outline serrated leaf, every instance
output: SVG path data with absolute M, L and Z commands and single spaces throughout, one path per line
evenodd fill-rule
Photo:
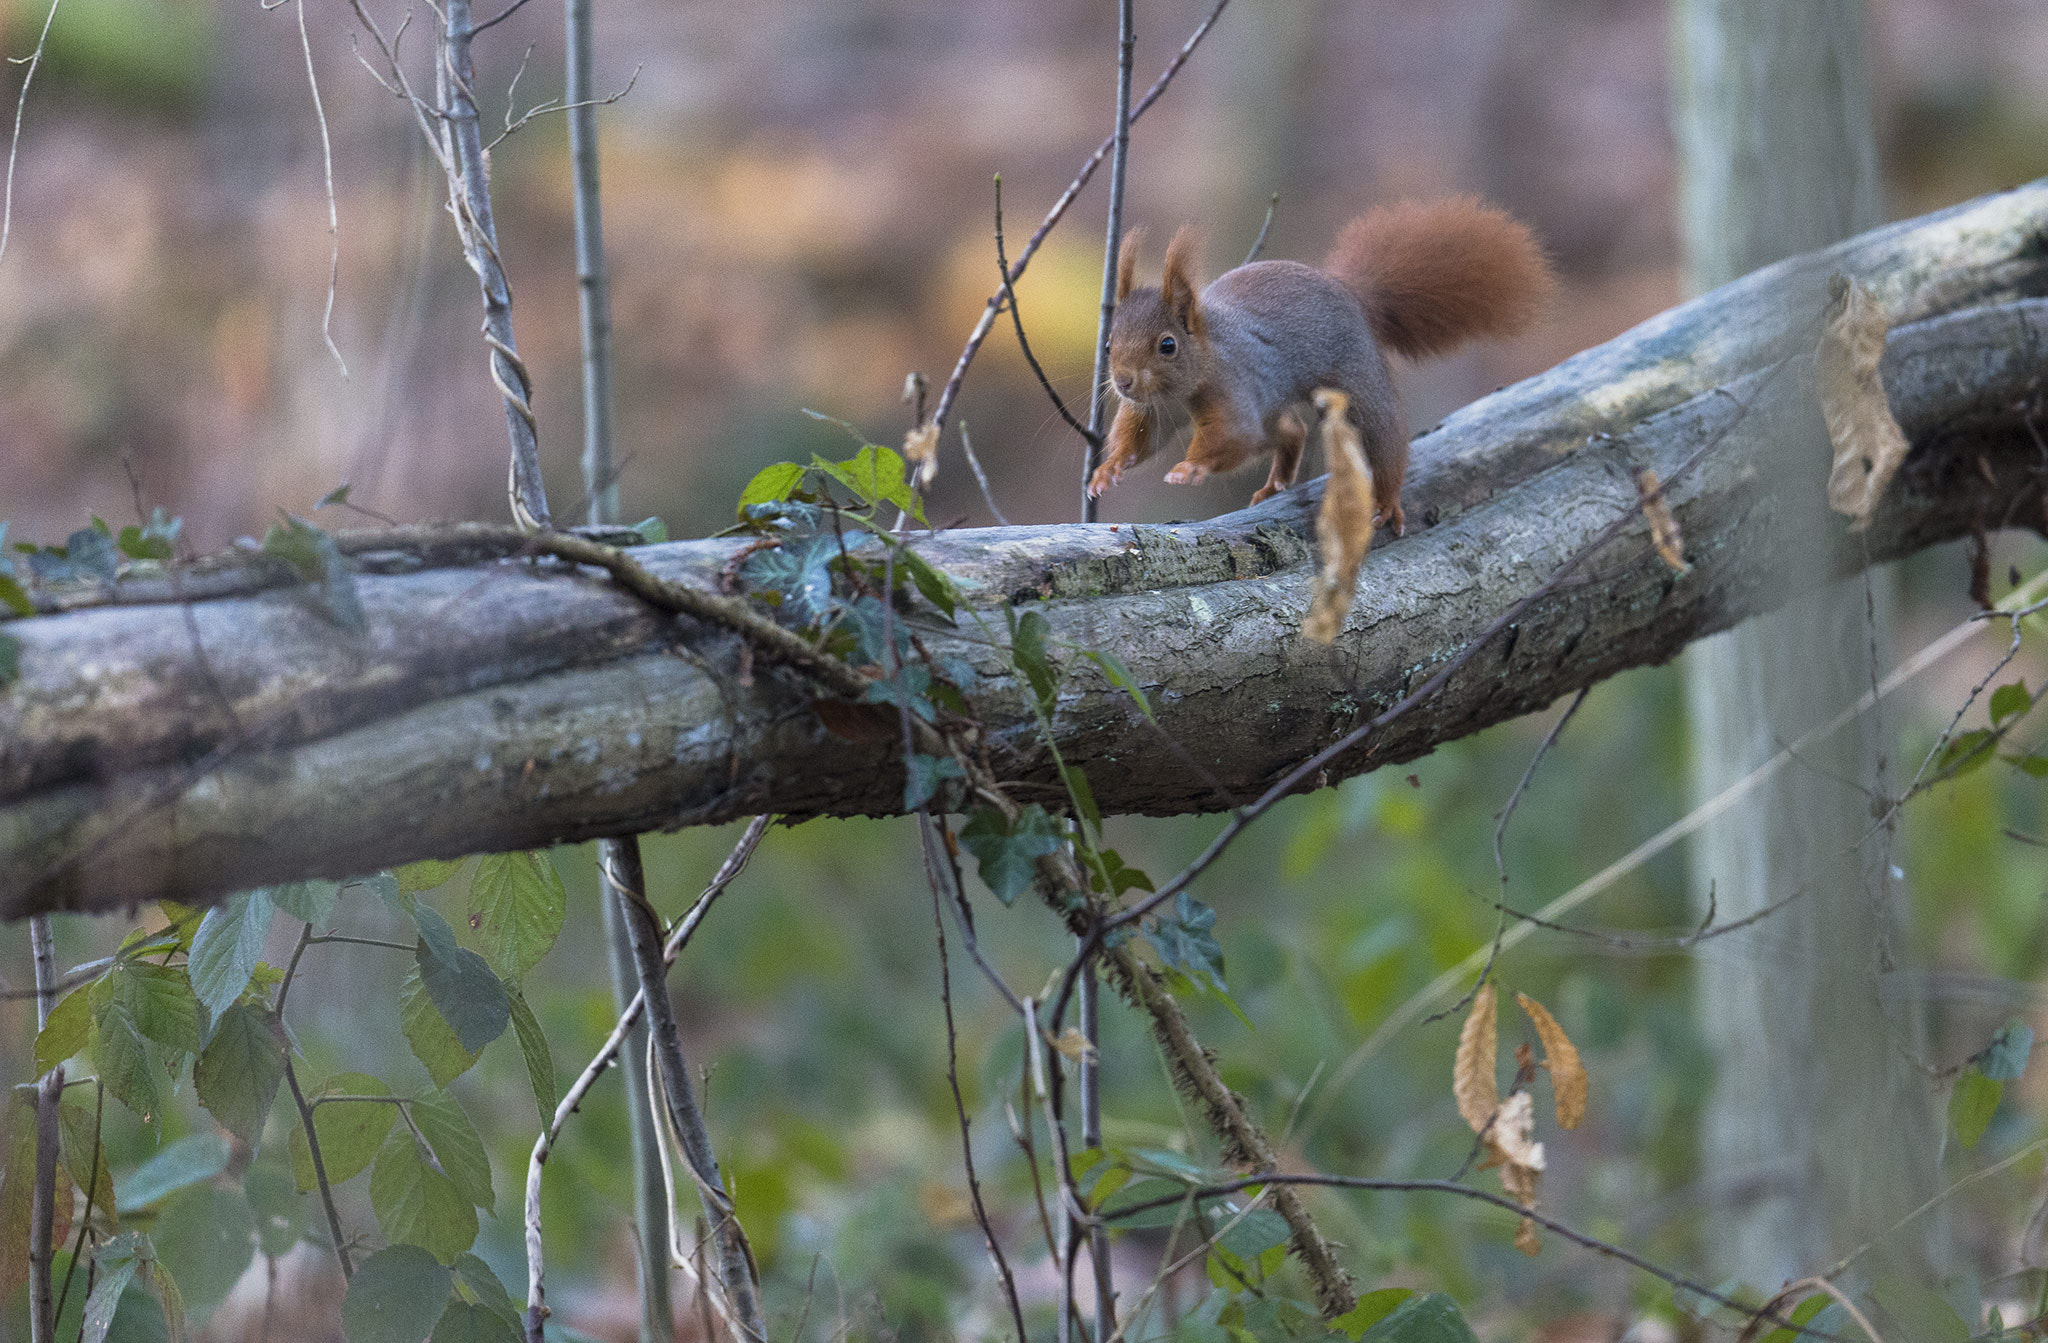
M 458 1190 L 473 1203 L 494 1214 L 495 1203 L 490 1162 L 478 1132 L 453 1095 L 436 1090 L 412 1099 L 408 1108 L 411 1119 L 432 1150 L 436 1162 Z
M 1454 1300 L 1436 1292 L 1403 1300 L 1389 1314 L 1359 1335 L 1359 1343 L 1478 1343 Z
M 116 1008 L 125 1012 L 136 1031 L 173 1052 L 173 1062 L 185 1055 L 196 1053 L 200 1045 L 198 1003 L 185 970 L 123 959 L 90 986 L 89 999 L 97 1022 L 102 1014 Z
M 346 1073 L 333 1076 L 322 1086 L 314 1099 L 314 1130 L 320 1144 L 322 1160 L 330 1186 L 345 1183 L 370 1165 L 397 1119 L 397 1104 L 384 1101 L 340 1101 L 324 1099 L 333 1096 L 390 1096 L 390 1089 L 379 1079 L 366 1074 Z M 300 1192 L 311 1192 L 319 1186 L 302 1124 L 294 1126 L 289 1143 L 295 1180 Z
M 137 1232 L 124 1232 L 100 1248 L 94 1256 L 95 1279 L 84 1309 L 80 1343 L 104 1343 L 127 1290 L 134 1279 L 140 1265 L 137 1250 L 141 1237 Z
M 427 1162 L 411 1132 L 401 1127 L 391 1134 L 379 1152 L 371 1173 L 370 1196 L 381 1229 L 390 1241 L 421 1246 L 443 1264 L 449 1264 L 473 1245 L 479 1228 L 475 1207 L 457 1188 L 452 1180 Z
M 225 1169 L 231 1157 L 230 1143 L 216 1132 L 186 1136 L 167 1143 L 123 1180 L 120 1210 L 125 1213 L 148 1207 L 176 1193 L 212 1179 Z
M 503 1319 L 517 1331 L 523 1323 L 522 1309 L 513 1302 L 506 1288 L 487 1264 L 473 1253 L 466 1253 L 456 1260 L 453 1269 L 457 1281 L 471 1293 L 482 1307 Z
M 740 516 L 744 518 L 749 507 L 753 505 L 785 501 L 802 484 L 806 471 L 805 466 L 791 462 L 779 462 L 762 469 L 751 479 L 740 495 L 737 507 Z
M 1802 1300 L 1786 1318 L 1802 1328 L 1813 1323 L 1817 1316 L 1832 1303 L 1832 1298 L 1824 1293 L 1816 1293 Z M 1802 1335 L 1792 1329 L 1778 1328 L 1765 1335 L 1760 1343 L 1796 1343 Z
M 267 894 L 277 909 L 319 930 L 325 930 L 338 903 L 340 887 L 335 881 L 312 880 L 284 884 L 267 889 Z
M 130 1011 L 117 1003 L 95 1013 L 92 1041 L 87 1051 L 106 1090 L 154 1130 L 161 1126 L 161 1100 L 155 1077 L 142 1036 Z
M 194 1067 L 194 1085 L 200 1104 L 224 1127 L 252 1148 L 259 1147 L 263 1129 L 284 1073 L 285 1059 L 282 1043 L 272 1030 L 265 1012 L 244 1004 L 235 1004 L 222 1013 L 213 1037 Z
M 1957 1077 L 1952 1090 L 1948 1116 L 1962 1146 L 1967 1150 L 1975 1147 L 1998 1109 L 2003 1094 L 2003 1083 L 1985 1075 L 1973 1064 Z
M 2006 720 L 2025 713 L 2030 709 L 2033 701 L 2023 681 L 2000 685 L 1992 691 L 1989 704 L 1989 715 L 1993 725 L 2002 725 Z
M 452 1273 L 429 1253 L 415 1245 L 398 1243 L 365 1258 L 350 1281 L 340 1315 L 348 1343 L 423 1343 L 442 1311 L 452 1283 Z
M 1978 1057 L 1977 1066 L 1989 1078 L 2002 1082 L 2015 1080 L 2021 1076 L 2029 1061 L 2034 1038 L 2031 1026 L 2020 1018 L 2012 1018 L 2005 1023 Z
M 218 1017 L 242 994 L 261 955 L 275 911 L 269 894 L 261 889 L 232 895 L 220 905 L 208 911 L 194 935 L 188 965 L 192 991 L 213 1016 Z
M 1356 1341 L 1365 1331 L 1384 1318 L 1402 1303 L 1415 1295 L 1414 1288 L 1386 1288 L 1365 1293 L 1359 1296 L 1352 1310 L 1330 1321 L 1331 1328 L 1344 1333 Z
M 1460 1114 L 1475 1133 L 1484 1132 L 1499 1108 L 1497 1065 L 1497 991 L 1490 979 L 1474 996 L 1467 1019 L 1462 1027 L 1454 1061 L 1453 1091 Z
M 426 1069 L 435 1086 L 444 1088 L 476 1063 L 477 1054 L 466 1049 L 426 993 L 418 967 L 409 970 L 401 987 L 400 1002 L 401 1029 L 416 1058 Z M 510 1015 L 509 996 L 506 1009 Z
M 1518 992 L 1515 999 L 1534 1026 L 1543 1044 L 1545 1063 L 1551 1075 L 1557 1121 L 1564 1129 L 1574 1129 L 1584 1119 L 1588 1101 L 1588 1075 L 1578 1050 L 1549 1011 L 1528 995 Z
M 561 933 L 568 899 L 561 879 L 546 856 L 537 852 L 515 852 L 485 856 L 471 881 L 468 903 L 469 922 L 491 967 L 506 980 L 516 982 L 546 955 Z
M 37 1077 L 47 1074 L 51 1068 L 83 1051 L 89 1043 L 91 1031 L 91 1015 L 87 986 L 82 986 L 59 999 L 36 1038 L 33 1049 L 33 1064 Z
M 972 814 L 959 832 L 960 843 L 976 857 L 982 880 L 1004 905 L 1011 904 L 1034 881 L 1036 860 L 1058 851 L 1065 840 L 1057 822 L 1035 802 L 1024 809 L 1013 829 L 994 807 L 983 807 Z
M 1038 711 L 1049 718 L 1055 709 L 1060 674 L 1050 659 L 1047 649 L 1050 625 L 1039 611 L 1032 610 L 1017 618 L 1012 635 L 1012 659 L 1031 687 Z
M 522 994 L 513 989 L 509 995 L 512 1024 L 522 1051 L 529 1079 L 543 1125 L 551 1123 L 559 1098 L 550 1046 L 536 1018 Z
M 67 1098 L 60 1110 L 60 1157 L 74 1184 L 82 1190 L 88 1190 L 93 1210 L 111 1224 L 116 1222 L 116 1193 L 109 1168 L 109 1158 L 100 1141 L 94 1108 Z
M 239 1190 L 206 1183 L 188 1190 L 167 1204 L 151 1235 L 160 1261 L 175 1280 L 185 1302 L 204 1310 L 224 1300 L 255 1253 L 255 1224 L 248 1202 Z
M 425 859 L 393 869 L 392 874 L 402 892 L 422 892 L 436 889 L 450 881 L 462 866 L 464 859 L 448 860 Z
M 436 910 L 422 904 L 415 915 L 420 937 L 416 950 L 416 962 L 422 984 L 430 1000 L 453 1031 L 465 1051 L 475 1055 L 505 1030 L 509 1022 L 509 1002 L 504 984 L 483 957 L 456 944 L 453 930 Z
M 451 1300 L 433 1331 L 429 1343 L 518 1343 L 522 1336 L 519 1330 L 497 1315 L 481 1306 Z

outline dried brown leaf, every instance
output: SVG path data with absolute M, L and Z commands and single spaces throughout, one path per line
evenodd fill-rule
M 1534 1175 L 1546 1168 L 1546 1157 L 1543 1144 L 1534 1140 L 1534 1098 L 1531 1092 L 1517 1091 L 1500 1103 L 1488 1134 L 1488 1143 L 1503 1163 L 1503 1180 L 1508 1181 L 1511 1172 L 1527 1172 L 1530 1177 L 1528 1201 L 1533 1200 Z M 1512 1186 L 1510 1192 L 1522 1197 Z
M 1052 1041 L 1053 1046 L 1060 1054 L 1071 1062 L 1080 1063 L 1092 1052 L 1092 1047 L 1086 1037 L 1079 1029 L 1070 1026 L 1058 1037 Z
M 904 439 L 902 457 L 916 468 L 915 479 L 920 488 L 927 487 L 935 477 L 937 469 L 937 453 L 939 441 L 939 430 L 936 424 L 927 423 L 909 431 Z
M 1839 274 L 1833 278 L 1817 356 L 1818 394 L 1835 455 L 1827 489 L 1830 507 L 1852 518 L 1851 530 L 1864 530 L 1893 475 L 1910 447 L 1892 412 L 1879 370 L 1891 318 L 1870 288 Z
M 1373 533 L 1373 480 L 1358 431 L 1348 419 L 1349 397 L 1336 389 L 1322 388 L 1312 397 L 1321 415 L 1321 442 L 1329 475 L 1316 527 L 1320 564 L 1314 576 L 1312 602 L 1301 628 L 1305 638 L 1326 644 L 1334 641 L 1352 604 L 1359 569 L 1371 545 Z
M 1500 1107 L 1497 1085 L 1497 997 L 1495 985 L 1489 981 L 1476 992 L 1467 1020 L 1462 1027 L 1454 1061 L 1454 1094 L 1460 1114 L 1475 1133 L 1484 1132 Z
M 1644 514 L 1650 525 L 1652 542 L 1658 554 L 1672 570 L 1680 574 L 1689 573 L 1692 566 L 1684 559 L 1682 535 L 1667 498 L 1661 492 L 1661 483 L 1656 471 L 1647 468 L 1638 472 L 1636 480 Z
M 1531 1258 L 1540 1254 L 1541 1243 L 1535 1222 L 1525 1216 L 1520 1223 L 1514 1241 L 1516 1248 Z
M 1588 1099 L 1589 1079 L 1581 1056 L 1559 1023 L 1543 1005 L 1526 995 L 1518 992 L 1515 999 L 1534 1026 L 1543 1044 L 1546 1065 L 1551 1073 L 1557 1122 L 1565 1129 L 1575 1129 L 1585 1116 Z

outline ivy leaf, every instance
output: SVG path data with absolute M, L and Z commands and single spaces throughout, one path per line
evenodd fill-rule
M 267 1014 L 247 1004 L 231 1005 L 218 1021 L 213 1037 L 194 1067 L 194 1085 L 200 1103 L 222 1126 L 253 1148 L 259 1146 L 265 1122 L 283 1076 L 285 1060 L 282 1043 L 271 1029 Z
M 432 1150 L 435 1160 L 459 1193 L 488 1212 L 494 1212 L 495 1201 L 489 1159 L 475 1127 L 452 1095 L 436 1090 L 413 1099 L 408 1106 L 411 1119 Z
M 549 859 L 539 852 L 517 852 L 485 856 L 471 881 L 468 904 L 469 925 L 480 937 L 486 959 L 502 978 L 516 982 L 546 955 L 558 938 L 565 919 L 567 899 L 563 883 Z
M 1047 649 L 1050 627 L 1042 613 L 1034 610 L 1017 619 L 1012 631 L 1012 655 L 1017 668 L 1026 678 L 1033 692 L 1038 711 L 1048 717 L 1052 714 L 1056 701 L 1059 679 L 1058 671 L 1049 659 Z
M 982 880 L 1003 904 L 1009 905 L 1032 884 L 1037 859 L 1057 852 L 1065 841 L 1060 825 L 1035 802 L 1022 811 L 1014 828 L 1006 823 L 1000 811 L 988 806 L 974 812 L 958 833 L 961 842 L 977 859 Z
M 286 563 L 305 581 L 313 585 L 316 602 L 328 617 L 343 628 L 360 633 L 367 624 L 349 563 L 326 531 L 304 520 L 287 514 L 283 523 L 271 526 L 262 543 L 262 550 Z
M 435 1086 L 443 1088 L 475 1064 L 478 1054 L 466 1049 L 426 993 L 419 969 L 415 967 L 408 972 L 401 987 L 400 1002 L 401 1029 L 415 1057 L 426 1069 Z
M 1167 967 L 1180 972 L 1199 984 L 1203 982 L 1220 991 L 1225 990 L 1223 953 L 1213 934 L 1216 912 L 1183 890 L 1176 899 L 1173 918 L 1157 915 L 1145 934 Z
M 330 1186 L 344 1183 L 369 1166 L 397 1119 L 397 1105 L 388 1101 L 339 1101 L 325 1099 L 334 1096 L 390 1096 L 390 1089 L 380 1080 L 367 1074 L 343 1073 L 330 1078 L 318 1091 L 314 1111 L 314 1131 L 320 1143 L 323 1164 Z M 289 1145 L 295 1179 L 300 1192 L 311 1192 L 319 1186 L 302 1125 L 293 1127 Z
M 98 527 L 79 530 L 71 534 L 66 543 L 65 555 L 74 577 L 89 577 L 112 583 L 117 574 L 119 558 L 113 542 L 101 523 Z
M 501 1034 L 509 1023 L 509 1003 L 505 986 L 483 957 L 456 944 L 453 931 L 438 911 L 423 905 L 417 911 L 419 938 L 416 948 L 417 969 L 426 994 L 464 1049 L 473 1056 Z
M 2031 708 L 2033 700 L 2022 680 L 1997 687 L 1990 696 L 1989 715 L 1993 725 L 2000 725 L 2006 720 L 2025 713 Z
M 525 1062 L 543 1126 L 551 1121 L 559 1100 L 550 1047 L 542 1030 L 529 1005 L 516 988 L 508 994 L 512 1022 Z
M 340 886 L 333 881 L 312 880 L 285 884 L 269 888 L 267 894 L 276 908 L 316 929 L 325 929 L 338 903 Z
M 255 1223 L 247 1199 L 238 1189 L 203 1183 L 183 1193 L 166 1206 L 151 1235 L 163 1267 L 169 1271 L 183 1299 L 205 1310 L 224 1300 L 255 1253 Z
M 35 1075 L 40 1077 L 48 1073 L 51 1068 L 83 1051 L 89 1043 L 92 1022 L 87 986 L 75 989 L 58 1001 L 35 1039 L 33 1053 Z
M 764 468 L 753 477 L 742 491 L 738 501 L 738 514 L 743 519 L 748 518 L 748 509 L 753 505 L 786 501 L 802 483 L 807 470 L 804 466 L 791 462 L 778 462 Z
M 949 756 L 939 758 L 914 751 L 907 757 L 904 810 L 916 811 L 932 800 L 945 780 L 964 777 L 964 772 L 958 761 Z
M 1154 717 L 1149 701 L 1142 687 L 1126 665 L 1115 654 L 1104 651 L 1087 650 L 1085 655 L 1099 668 L 1112 686 L 1125 692 L 1148 720 Z
M 1132 889 L 1141 889 L 1150 893 L 1157 889 L 1148 874 L 1141 870 L 1126 865 L 1118 852 L 1104 847 L 1097 852 L 1109 877 L 1111 889 L 1101 892 L 1112 895 L 1120 895 Z M 1091 883 L 1100 889 L 1100 875 L 1091 872 Z
M 900 667 L 894 676 L 870 683 L 863 697 L 865 702 L 892 705 L 908 711 L 917 718 L 927 723 L 936 722 L 936 709 L 928 698 L 931 682 L 930 670 L 919 664 L 907 663 Z
M 237 894 L 207 912 L 194 935 L 188 961 L 191 988 L 212 1016 L 218 1017 L 245 990 L 262 952 L 275 909 L 269 894 L 261 889 Z
M 391 1242 L 418 1245 L 443 1264 L 449 1264 L 473 1245 L 478 1231 L 476 1209 L 447 1176 L 429 1165 L 409 1129 L 400 1128 L 391 1133 L 378 1154 L 371 1173 L 370 1198 L 381 1228 Z
M 793 539 L 771 549 L 755 552 L 741 568 L 748 582 L 779 595 L 782 604 L 796 620 L 805 625 L 815 623 L 828 611 L 832 601 L 832 577 L 829 565 L 840 556 L 839 540 L 830 536 L 817 536 L 799 540 Z
M 1967 1150 L 1975 1147 L 1998 1109 L 2003 1094 L 2003 1082 L 1988 1077 L 1975 1065 L 1970 1065 L 1958 1076 L 1953 1086 L 1948 1115 L 1962 1145 Z
M 120 532 L 117 544 L 122 553 L 135 560 L 168 561 L 173 558 L 175 544 L 182 530 L 182 518 L 170 516 L 162 507 L 156 507 L 146 525 L 126 525 Z
M 2029 1061 L 2034 1039 L 2031 1025 L 2018 1018 L 2012 1018 L 2005 1023 L 1977 1059 L 1977 1066 L 1985 1076 L 1999 1082 L 2016 1080 L 2024 1071 Z
M 211 1180 L 227 1166 L 231 1156 L 230 1143 L 217 1133 L 204 1133 L 178 1139 L 166 1144 L 124 1179 L 124 1191 L 119 1207 L 123 1213 L 148 1207 L 179 1192 Z
M 349 1282 L 340 1316 L 348 1343 L 423 1343 L 449 1294 L 453 1275 L 428 1252 L 412 1244 L 394 1244 L 362 1260 Z

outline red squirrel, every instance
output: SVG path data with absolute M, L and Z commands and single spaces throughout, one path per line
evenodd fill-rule
M 1189 409 L 1194 428 L 1184 459 L 1166 474 L 1169 483 L 1195 483 L 1267 452 L 1274 456 L 1267 480 L 1251 497 L 1254 505 L 1291 486 L 1297 476 L 1317 387 L 1345 391 L 1374 479 L 1375 522 L 1404 530 L 1400 497 L 1410 443 L 1384 352 L 1417 358 L 1446 353 L 1469 339 L 1513 334 L 1529 322 L 1555 285 L 1543 252 L 1525 225 L 1469 196 L 1431 202 L 1405 202 L 1368 211 L 1346 224 L 1320 270 L 1295 261 L 1259 261 L 1239 266 L 1197 291 L 1194 232 L 1181 228 L 1168 247 L 1159 288 L 1134 288 L 1141 230 L 1129 231 L 1120 245 L 1109 366 L 1119 403 L 1103 460 L 1088 484 L 1095 497 L 1154 452 L 1160 411 L 1176 403 Z

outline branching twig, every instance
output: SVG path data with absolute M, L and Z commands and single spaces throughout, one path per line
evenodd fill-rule
M 1090 485 L 1101 459 L 1104 425 L 1108 399 L 1109 347 L 1114 314 L 1131 119 L 1131 79 L 1134 48 L 1134 0 L 1119 0 L 1119 34 L 1115 115 L 1097 341 L 1089 394 L 1089 417 L 1081 485 L 1083 522 L 1095 522 L 1099 503 Z M 1109 1324 L 1099 1323 L 1100 1337 L 1106 1337 Z M 1106 1246 L 1097 1255 L 1106 1261 Z
M 337 198 L 334 181 L 333 158 L 329 125 L 319 88 L 305 15 L 305 0 L 296 0 L 296 17 L 312 102 L 320 135 L 330 243 L 330 269 L 322 323 L 323 341 L 338 367 L 344 382 L 349 379 L 348 366 L 332 336 L 332 319 L 338 287 L 339 243 Z
M 297 1077 L 288 1043 L 283 1052 L 284 1076 L 300 1119 L 319 1193 L 334 1245 L 334 1249 L 345 1279 L 353 1277 L 353 1265 L 328 1176 L 315 1124 L 314 1112 Z M 281 981 L 274 1018 L 282 1035 L 285 1005 L 301 959 L 312 938 L 312 929 L 309 923 L 302 929 L 300 938 Z
M 991 515 L 999 526 L 1008 526 L 1009 522 L 995 501 L 987 476 L 972 446 L 967 424 L 963 418 L 960 429 L 963 451 Z
M 995 205 L 994 220 L 994 238 L 999 271 L 1006 304 L 1011 314 L 1020 349 L 1030 368 L 1061 418 L 1088 443 L 1091 457 L 1100 440 L 1099 432 L 1081 423 L 1070 411 L 1049 379 L 1028 342 L 1005 252 L 1001 193 L 1002 179 L 999 172 L 994 178 Z
M 10 58 L 11 62 L 25 64 L 24 78 L 18 94 L 5 172 L 4 200 L 0 200 L 0 259 L 4 256 L 11 234 L 11 219 L 14 184 L 23 119 L 30 87 L 46 51 L 48 38 L 62 0 L 52 0 L 35 47 L 25 60 Z

